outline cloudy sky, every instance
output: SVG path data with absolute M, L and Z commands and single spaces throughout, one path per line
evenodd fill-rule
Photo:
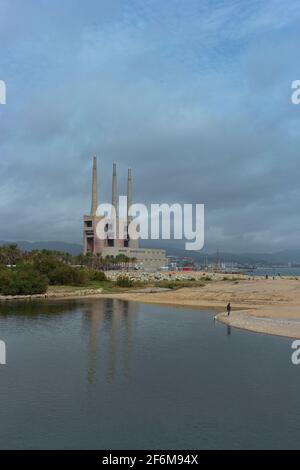
M 7 84 L 7 104 L 0 107 L 0 240 L 59 241 L 81 242 L 82 230 L 81 215 L 90 211 L 91 156 L 95 153 L 99 156 L 100 196 L 102 202 L 110 202 L 111 166 L 114 159 L 118 164 L 119 189 L 124 195 L 127 166 L 133 167 L 134 199 L 139 202 L 167 202 L 204 203 L 206 207 L 206 249 L 228 251 L 272 251 L 299 247 L 300 219 L 300 106 L 291 105 L 291 82 L 299 78 L 300 1 L 270 0 L 94 0 L 0 0 L 0 78 Z

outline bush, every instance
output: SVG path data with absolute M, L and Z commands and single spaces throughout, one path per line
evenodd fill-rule
M 162 288 L 177 290 L 178 289 L 190 287 L 201 287 L 205 286 L 205 284 L 202 279 L 194 281 L 190 280 L 162 280 L 155 283 L 155 287 Z
M 35 269 L 29 265 L 23 265 L 15 269 L 9 269 L 9 268 L 0 271 L 0 293 L 3 295 L 29 295 L 42 294 L 46 292 L 48 287 L 48 281 L 47 277 L 41 274 Z
M 64 266 L 63 263 L 58 260 L 54 255 L 45 253 L 37 253 L 34 258 L 33 263 L 34 268 L 42 274 L 46 275 L 50 281 L 51 275 L 54 271 L 55 271 L 57 267 L 62 266 Z
M 74 268 L 65 264 L 61 263 L 56 267 L 53 271 L 49 272 L 48 277 L 51 285 L 67 285 L 78 286 L 86 284 L 88 279 L 88 273 L 83 269 Z
M 18 291 L 16 280 L 13 272 L 11 271 L 7 268 L 8 269 L 2 269 L 0 272 L 0 293 L 3 295 L 17 295 Z
M 108 280 L 104 272 L 102 271 L 92 270 L 90 274 L 90 280 L 93 281 L 99 282 Z
M 182 281 L 174 280 L 167 281 L 169 280 L 164 280 L 166 281 L 161 281 L 155 284 L 155 287 L 170 289 L 175 290 L 182 288 L 188 287 L 192 287 L 193 285 L 193 283 L 188 281 Z
M 21 261 L 22 257 L 22 255 L 19 249 L 16 244 L 12 244 L 8 245 L 4 245 L 0 247 L 0 263 L 4 265 L 14 265 L 20 261 Z
M 55 253 L 47 252 L 37 253 L 33 263 L 34 268 L 44 275 L 48 277 L 50 285 L 69 285 L 78 286 L 86 284 L 89 276 L 87 270 L 80 268 L 75 268 L 65 263 L 59 259 Z
M 120 287 L 133 287 L 135 282 L 128 277 L 123 275 L 119 275 L 116 280 L 116 285 Z

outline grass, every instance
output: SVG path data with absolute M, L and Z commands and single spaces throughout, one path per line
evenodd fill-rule
M 114 287 L 112 282 L 108 280 L 104 281 L 91 281 L 88 283 L 84 285 L 76 286 L 65 285 L 55 286 L 49 286 L 48 291 L 49 292 L 61 293 L 66 292 L 70 293 L 74 292 L 90 290 L 95 290 L 102 289 L 106 291 L 111 289 Z
M 135 289 L 145 287 L 162 288 L 174 290 L 178 290 L 184 288 L 199 288 L 203 287 L 208 283 L 214 280 L 208 275 L 197 279 L 193 278 L 184 280 L 180 279 L 168 279 L 145 282 L 137 280 L 130 280 L 131 285 L 118 285 L 118 280 L 91 281 L 83 286 L 50 286 L 48 292 L 62 293 L 66 292 L 70 293 L 78 291 L 95 290 L 102 289 L 102 293 L 120 293 L 132 291 Z M 236 284 L 244 278 L 224 276 L 222 280 Z M 123 284 L 120 281 L 119 284 Z
M 140 282 L 136 282 L 130 287 L 124 287 L 118 286 L 115 281 L 106 280 L 104 281 L 91 281 L 84 285 L 78 286 L 71 286 L 67 285 L 57 286 L 49 286 L 48 293 L 70 293 L 74 293 L 80 291 L 96 290 L 102 289 L 102 293 L 120 293 L 125 292 L 134 288 L 141 287 L 145 285 Z
M 184 281 L 178 280 L 179 281 L 165 280 L 159 281 L 155 283 L 154 282 L 154 287 L 162 288 L 166 288 L 176 290 L 183 288 L 190 287 L 203 287 L 205 284 L 204 280 L 200 279 L 202 280 L 196 281 L 198 280 L 188 280 Z
M 80 291 L 95 290 L 102 289 L 102 293 L 118 293 L 127 292 L 137 288 L 148 287 L 164 288 L 168 289 L 177 290 L 182 288 L 191 287 L 203 287 L 206 283 L 204 279 L 198 280 L 163 280 L 155 282 L 151 282 L 147 283 L 139 281 L 133 282 L 132 286 L 118 286 L 116 281 L 104 280 L 106 281 L 92 281 L 83 286 L 70 286 L 66 285 L 58 286 L 49 286 L 48 293 L 73 293 Z
M 237 283 L 236 282 L 245 280 L 244 278 L 238 277 L 230 277 L 224 276 L 223 279 L 223 281 L 233 282 Z M 248 279 L 250 279 L 249 277 Z
M 64 292 L 71 293 L 81 291 L 102 289 L 102 293 L 119 293 L 131 291 L 138 288 L 148 287 L 169 289 L 174 290 L 178 290 L 184 288 L 200 288 L 205 286 L 209 282 L 213 282 L 213 279 L 209 275 L 198 279 L 193 278 L 184 280 L 176 279 L 175 280 L 169 279 L 145 282 L 137 280 L 132 280 L 132 285 L 118 285 L 118 280 L 91 281 L 85 285 L 81 286 L 50 286 L 47 292 L 64 293 Z M 244 278 L 224 276 L 222 280 L 236 284 Z

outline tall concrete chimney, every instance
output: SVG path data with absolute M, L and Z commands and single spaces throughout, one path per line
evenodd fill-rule
M 132 171 L 129 167 L 128 171 L 127 190 L 127 221 L 131 220 L 130 219 L 129 212 L 129 208 L 131 207 L 132 203 Z
M 91 214 L 93 216 L 95 216 L 97 212 L 98 203 L 97 196 L 97 158 L 95 155 L 93 158 L 93 162 L 92 181 L 92 195 Z
M 113 167 L 112 184 L 112 205 L 115 209 L 117 215 L 118 213 L 118 206 L 117 197 L 118 199 L 117 190 L 117 174 L 116 163 L 113 163 Z

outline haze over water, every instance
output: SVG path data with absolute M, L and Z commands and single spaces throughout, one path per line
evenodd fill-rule
M 273 448 L 295 448 L 299 445 L 300 415 L 299 391 L 300 383 L 300 368 L 291 364 L 291 340 L 239 331 L 214 322 L 213 313 L 192 309 L 174 308 L 132 303 L 109 299 L 62 301 L 43 303 L 13 303 L 0 305 L 0 338 L 7 343 L 7 366 L 0 366 L 0 449 L 125 449 L 136 448 L 172 449 Z

